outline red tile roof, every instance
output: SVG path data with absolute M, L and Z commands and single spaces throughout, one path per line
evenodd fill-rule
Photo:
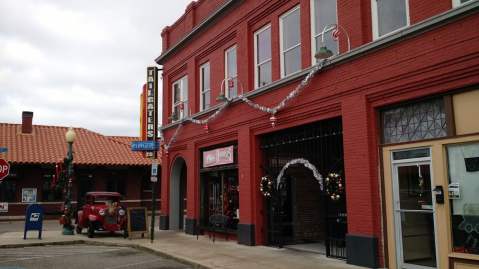
M 33 125 L 33 132 L 30 134 L 21 134 L 21 124 L 14 124 L 0 123 L 0 147 L 8 147 L 8 153 L 0 153 L 0 158 L 3 158 L 13 164 L 53 164 L 61 161 L 66 157 L 67 149 L 67 144 L 65 140 L 65 134 L 68 128 L 64 127 Z M 144 158 L 140 152 L 132 152 L 130 148 L 130 142 L 139 139 L 132 137 L 111 137 L 102 135 L 83 128 L 73 128 L 76 134 L 76 138 L 73 145 L 74 157 L 74 164 L 79 165 L 114 165 L 141 166 L 151 164 L 151 160 Z

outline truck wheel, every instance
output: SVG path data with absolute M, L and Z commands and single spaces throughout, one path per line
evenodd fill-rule
M 89 238 L 93 238 L 94 234 L 94 224 L 91 222 L 89 222 L 88 229 L 88 236 Z
M 76 228 L 76 232 L 77 234 L 81 234 L 82 232 L 82 228 L 77 224 Z

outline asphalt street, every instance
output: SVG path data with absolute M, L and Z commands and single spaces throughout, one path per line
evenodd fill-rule
M 0 249 L 0 269 L 29 269 L 46 268 L 50 269 L 63 268 L 75 269 L 92 268 L 115 269 L 125 268 L 146 269 L 182 269 L 191 268 L 191 266 L 185 265 L 173 260 L 161 257 L 151 253 L 127 247 L 115 247 L 88 245 L 79 244 L 81 245 L 49 246 L 14 248 L 8 248 Z

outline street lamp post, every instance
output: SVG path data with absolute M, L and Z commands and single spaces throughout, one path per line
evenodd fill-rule
M 71 222 L 73 210 L 71 200 L 72 200 L 71 193 L 72 184 L 73 168 L 73 143 L 75 139 L 76 135 L 72 127 L 70 127 L 65 135 L 66 141 L 68 145 L 67 157 L 65 159 L 66 172 L 65 177 L 66 184 L 64 209 L 63 224 L 63 228 L 62 235 L 73 235 L 74 228 Z

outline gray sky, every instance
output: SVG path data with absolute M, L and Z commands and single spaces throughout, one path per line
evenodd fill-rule
M 161 31 L 164 26 L 172 24 L 183 12 L 190 0 L 87 0 L 41 0 L 0 0 L 0 122 L 21 123 L 21 111 L 26 110 L 34 112 L 34 124 L 83 127 L 107 135 L 139 136 L 139 95 L 146 76 L 146 67 L 154 64 L 154 60 L 161 52 Z

